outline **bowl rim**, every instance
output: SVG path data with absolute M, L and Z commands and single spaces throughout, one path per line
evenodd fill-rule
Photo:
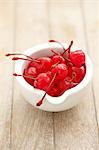
M 91 60 L 86 52 L 84 52 L 86 57 L 86 72 L 85 76 L 81 82 L 76 86 L 64 92 L 61 96 L 55 97 L 53 97 L 47 94 L 46 96 L 46 100 L 52 104 L 60 104 L 64 102 L 68 96 L 72 95 L 76 93 L 77 93 L 85 88 L 91 80 L 92 78 L 93 70 L 93 66 Z M 53 43 L 54 42 L 50 43 L 46 43 L 35 46 L 24 51 L 23 54 L 27 54 L 28 56 L 32 55 L 38 51 L 42 51 L 42 50 L 50 48 L 49 49 L 49 50 L 53 48 L 54 49 L 62 49 L 62 47 L 57 43 Z M 17 81 L 19 82 L 21 86 L 28 90 L 28 91 L 33 92 L 36 94 L 38 94 L 42 96 L 45 92 L 42 90 L 37 89 L 32 86 L 28 83 L 26 81 L 23 77 L 16 77 Z M 26 61 L 24 60 L 22 61 L 17 61 L 15 64 L 15 73 L 17 73 L 22 74 L 23 66 Z M 65 46 L 63 47 L 67 47 L 69 46 L 65 43 L 61 43 Z M 79 48 L 73 47 L 73 51 L 74 50 Z

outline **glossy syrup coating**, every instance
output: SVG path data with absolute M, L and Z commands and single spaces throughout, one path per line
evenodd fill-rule
M 81 50 L 77 50 L 75 51 L 70 53 L 70 57 L 71 61 L 75 66 L 80 67 L 85 64 L 85 55 L 83 51 Z

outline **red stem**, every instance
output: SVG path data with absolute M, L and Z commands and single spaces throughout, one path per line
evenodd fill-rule
M 42 104 L 45 97 L 47 93 L 45 93 L 41 100 L 36 103 L 36 106 L 40 106 Z
M 58 41 L 53 40 L 49 40 L 49 42 L 55 42 L 59 44 L 60 46 L 61 44 L 61 48 L 62 47 L 64 51 L 66 50 L 63 44 L 62 44 Z
M 73 45 L 73 41 L 72 40 L 68 48 L 66 49 L 65 50 L 61 55 L 63 56 L 65 53 L 66 52 L 68 51 L 68 54 L 70 54 L 70 50 L 72 45 Z
M 50 87 L 55 79 L 57 75 L 57 73 L 55 73 L 49 85 L 50 86 L 48 86 L 46 91 L 48 91 Z
M 37 78 L 34 78 L 31 76 L 24 75 L 13 73 L 14 76 L 26 77 L 27 78 L 35 80 Z
M 59 60 L 57 63 L 51 66 L 51 68 L 55 68 L 60 62 Z
M 50 50 L 56 55 L 61 55 L 53 50 Z
M 40 61 L 38 60 L 32 60 L 24 58 L 17 57 L 13 57 L 12 60 L 16 61 L 17 60 L 25 60 L 30 61 L 34 61 L 38 63 L 40 63 Z
M 32 60 L 35 60 L 33 58 L 27 55 L 19 53 L 7 53 L 9 54 L 4 55 L 8 57 L 9 56 L 19 55 L 24 56 Z

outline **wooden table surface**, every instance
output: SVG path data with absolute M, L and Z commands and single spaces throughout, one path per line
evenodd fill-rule
M 98 44 L 99 40 L 99 0 L 0 0 L 0 150 L 98 150 L 99 132 L 99 66 L 99 48 Z M 56 113 L 45 112 L 34 108 L 28 103 L 24 99 L 20 92 L 18 84 L 12 75 L 14 68 L 14 64 L 10 60 L 5 58 L 5 53 L 18 51 L 16 52 L 22 51 L 35 45 L 43 43 L 48 41 L 48 39 L 55 39 L 60 41 L 69 43 L 71 39 L 74 40 L 74 44 L 80 48 L 88 52 L 94 64 L 94 74 L 93 81 L 90 88 L 86 94 L 85 99 L 77 106 L 70 110 L 62 112 Z

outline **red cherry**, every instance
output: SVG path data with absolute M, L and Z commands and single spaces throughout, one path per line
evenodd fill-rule
M 72 76 L 74 74 L 73 82 L 79 83 L 80 82 L 81 82 L 85 75 L 86 71 L 84 67 L 85 66 L 83 66 L 79 68 L 76 67 L 72 67 Z
M 42 72 L 48 72 L 46 71 L 50 70 L 51 66 L 52 66 L 52 62 L 51 58 L 47 57 L 41 57 L 36 60 L 40 61 L 40 65 L 41 65 Z
M 66 80 L 68 85 L 68 82 L 70 86 L 69 89 L 72 88 L 78 84 L 78 83 L 73 82 L 74 76 L 72 75 L 71 77 L 69 76 L 68 75 L 65 79 L 65 82 Z
M 59 80 L 57 79 L 61 80 L 65 78 L 66 78 L 66 77 L 68 73 L 67 66 L 66 65 L 61 63 L 62 64 L 58 64 L 55 68 L 53 68 L 51 72 L 52 72 L 52 74 L 53 76 L 56 72 L 57 74 L 57 75 L 56 79 Z
M 39 73 L 44 72 L 48 72 L 46 71 L 50 70 L 52 63 L 52 62 L 51 58 L 47 57 L 41 57 L 36 60 L 39 61 L 39 63 L 35 62 L 31 62 L 29 65 L 29 67 L 36 67 L 36 68 L 38 72 Z
M 72 66 L 68 67 L 68 76 L 71 77 L 72 77 L 72 67 L 70 67 Z
M 60 91 L 58 87 L 54 86 L 48 90 L 47 93 L 51 96 L 55 97 L 60 95 Z
M 50 82 L 51 82 L 51 79 L 48 74 L 47 76 L 47 73 L 40 73 L 37 77 L 35 81 L 34 82 L 34 87 L 35 87 L 42 90 L 46 91 L 47 88 Z
M 34 67 L 29 67 L 27 70 L 27 74 L 33 76 L 33 77 L 37 77 L 37 69 Z
M 70 57 L 71 61 L 75 66 L 80 67 L 85 64 L 85 55 L 83 51 L 81 50 L 77 50 L 75 51 L 70 53 Z
M 41 64 L 36 62 L 30 62 L 28 66 L 28 68 L 31 67 L 35 67 L 36 68 L 38 73 L 42 72 L 41 71 Z
M 54 75 L 51 80 L 49 84 L 46 89 L 46 91 L 42 98 L 36 103 L 36 106 L 40 106 L 42 104 L 47 93 L 51 87 L 53 83 L 56 78 L 57 73 L 55 74 Z
M 53 65 L 54 64 L 58 63 L 56 62 L 63 63 L 65 64 L 66 63 L 64 58 L 60 55 L 56 55 L 52 56 Z
M 65 81 L 70 82 L 72 81 L 72 76 L 70 76 L 68 75 L 65 79 Z
M 52 78 L 52 75 L 51 71 L 49 71 L 45 73 L 49 76 L 48 77 Z
M 71 83 L 65 80 L 61 81 L 58 83 L 59 90 L 60 88 L 61 93 L 63 93 L 67 90 L 71 88 Z
M 25 69 L 23 73 L 23 76 L 26 81 L 31 85 L 34 86 L 34 80 L 30 78 L 28 78 L 28 76 L 31 74 L 28 73 L 28 69 Z M 26 75 L 27 77 L 25 77 Z
M 34 84 L 34 82 L 35 78 L 27 73 L 27 69 L 25 69 L 23 73 L 24 74 L 20 74 L 14 73 L 12 74 L 17 77 L 21 77 L 25 78 L 25 79 L 29 84 L 33 86 Z

